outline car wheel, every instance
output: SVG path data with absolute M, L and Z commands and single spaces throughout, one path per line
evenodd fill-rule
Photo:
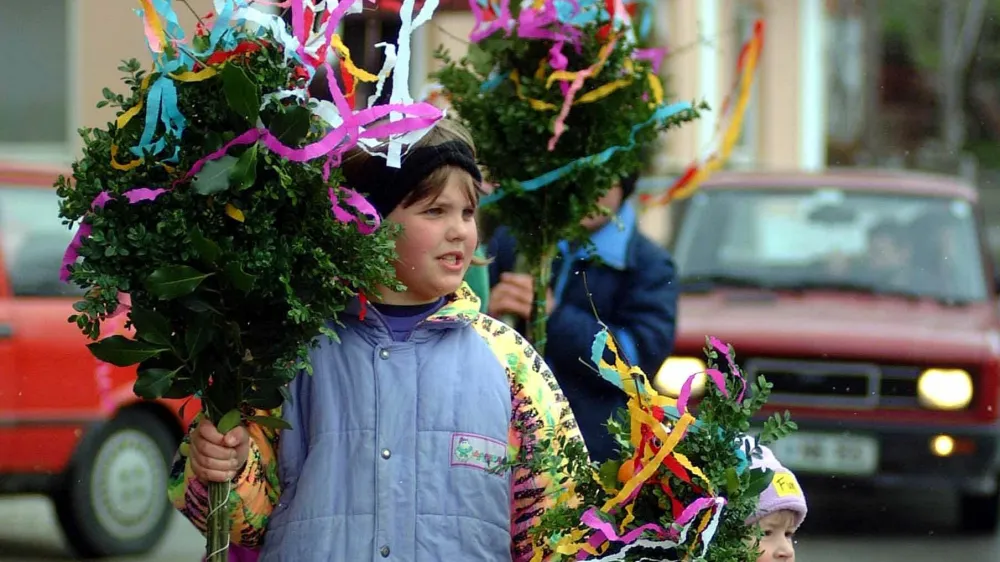
M 1000 521 L 1000 491 L 987 495 L 977 495 L 963 494 L 960 498 L 959 506 L 960 512 L 960 527 L 962 531 L 977 534 L 987 533 L 991 534 L 995 532 Z
M 91 558 L 143 554 L 154 548 L 166 532 L 173 511 L 167 499 L 167 485 L 170 459 L 176 446 L 176 440 L 169 428 L 154 415 L 138 410 L 124 410 L 96 431 L 86 435 L 74 455 L 62 485 L 53 495 L 57 515 L 70 547 L 80 556 Z

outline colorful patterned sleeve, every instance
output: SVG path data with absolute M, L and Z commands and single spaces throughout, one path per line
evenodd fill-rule
M 251 423 L 247 426 L 251 439 L 248 460 L 242 472 L 234 478 L 230 498 L 232 527 L 231 542 L 250 548 L 258 548 L 263 538 L 268 518 L 277 502 L 280 492 L 277 463 L 278 431 Z M 206 530 L 206 519 L 208 511 L 208 488 L 193 475 L 189 459 L 190 433 L 183 440 L 174 461 L 167 493 L 174 506 L 204 534 Z M 257 412 L 261 415 L 280 416 L 280 411 Z M 192 431 L 197 425 L 197 418 L 191 425 Z
M 506 369 L 511 382 L 512 420 L 509 441 L 510 454 L 529 454 L 539 441 L 552 438 L 552 450 L 558 446 L 556 437 L 583 442 L 582 438 L 571 410 L 554 377 L 542 358 L 525 338 L 508 326 L 486 315 L 481 315 L 475 325 L 487 340 Z M 568 479 L 565 474 L 555 474 L 548 472 L 534 472 L 526 466 L 514 470 L 513 479 L 511 520 L 512 544 L 512 557 L 514 562 L 527 562 L 533 560 L 534 552 L 529 532 L 538 522 L 542 514 L 559 500 L 564 500 L 568 489 Z M 559 557 L 547 552 L 541 560 L 555 560 Z

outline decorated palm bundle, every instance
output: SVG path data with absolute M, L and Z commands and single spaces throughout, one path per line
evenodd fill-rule
M 148 72 L 135 59 L 122 65 L 127 92 L 119 95 L 106 88 L 103 103 L 119 109 L 117 119 L 103 128 L 83 130 L 83 155 L 74 163 L 72 177 L 58 180 L 62 216 L 79 227 L 64 260 L 63 279 L 89 290 L 69 320 L 96 341 L 105 321 L 125 314 L 134 335 L 112 335 L 88 346 L 99 360 L 119 366 L 138 366 L 134 392 L 142 398 L 200 399 L 202 413 L 224 433 L 249 416 L 260 426 L 283 427 L 282 419 L 253 416 L 253 412 L 277 408 L 287 396 L 286 384 L 302 371 L 310 371 L 307 352 L 321 332 L 335 337 L 330 326 L 352 301 L 386 287 L 395 287 L 392 230 L 379 227 L 379 216 L 362 195 L 341 187 L 340 158 L 351 147 L 388 143 L 389 166 L 397 166 L 404 151 L 441 117 L 441 111 L 426 103 L 413 103 L 408 87 L 409 39 L 415 27 L 428 20 L 432 6 L 415 13 L 413 0 L 403 2 L 399 46 L 386 46 L 386 66 L 375 76 L 357 68 L 336 31 L 344 15 L 363 10 L 363 0 L 215 1 L 215 13 L 201 19 L 194 34 L 186 37 L 175 12 L 187 3 L 164 0 L 140 0 L 138 10 L 153 60 Z M 207 555 L 212 562 L 226 559 L 230 524 L 228 484 L 211 483 Z M 340 59 L 339 70 L 346 84 L 374 82 L 379 96 L 393 70 L 392 95 L 389 104 L 354 110 L 352 90 L 342 91 L 327 60 L 332 49 Z M 333 102 L 310 98 L 309 85 L 324 74 Z M 290 10 L 292 26 L 262 4 Z
M 535 279 L 535 303 L 528 338 L 544 354 L 546 294 L 558 243 L 563 240 L 586 243 L 589 235 L 579 221 L 602 211 L 597 202 L 615 182 L 641 169 L 643 149 L 656 140 L 660 132 L 697 118 L 697 107 L 687 102 L 669 103 L 657 68 L 663 52 L 639 44 L 632 22 L 633 14 L 646 3 L 635 0 L 468 0 L 477 21 L 467 55 L 456 61 L 445 51 L 437 53 L 444 66 L 435 74 L 445 97 L 474 136 L 495 191 L 483 200 L 484 209 L 512 231 L 527 269 Z
M 753 440 L 749 437 L 752 417 L 766 402 L 772 385 L 760 377 L 750 384 L 737 365 L 733 349 L 716 338 L 707 337 L 706 354 L 708 367 L 704 373 L 692 373 L 675 399 L 658 393 L 644 372 L 626 362 L 606 328 L 595 338 L 591 359 L 601 376 L 629 395 L 627 409 L 608 425 L 621 446 L 621 457 L 596 466 L 581 448 L 562 448 L 566 458 L 550 458 L 545 443 L 509 463 L 569 467 L 572 486 L 554 508 L 543 514 L 540 525 L 533 530 L 537 561 L 544 552 L 557 552 L 565 560 L 674 562 L 685 560 L 715 562 L 756 562 L 759 530 L 745 523 L 756 509 L 760 493 L 768 487 L 774 474 L 772 470 L 750 469 L 752 457 L 760 457 L 758 446 L 773 443 L 796 429 L 787 412 L 768 417 Z M 692 395 L 700 395 L 697 406 L 692 402 Z

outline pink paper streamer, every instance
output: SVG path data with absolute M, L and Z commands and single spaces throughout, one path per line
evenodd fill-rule
M 70 273 L 69 266 L 75 263 L 78 258 L 83 239 L 89 237 L 92 231 L 91 225 L 85 222 L 80 224 L 73 238 L 65 251 L 60 269 L 59 277 L 62 282 L 68 282 Z M 131 205 L 141 201 L 153 201 L 160 195 L 169 190 L 163 189 L 137 188 L 124 192 L 123 196 L 127 198 Z M 107 191 L 103 191 L 92 201 L 91 209 L 103 208 L 112 197 Z
M 114 397 L 111 376 L 114 368 L 111 364 L 98 360 L 94 375 L 99 401 L 99 406 L 103 414 L 111 414 L 115 411 L 117 402 Z M 101 326 L 103 334 L 102 338 L 124 333 L 126 320 L 122 315 L 130 309 L 131 305 L 130 296 L 126 293 L 118 292 L 119 305 L 115 311 L 106 318 L 111 322 L 106 322 Z
M 685 414 L 690 397 L 693 382 L 699 373 L 696 373 L 689 376 L 683 384 L 677 399 L 677 408 L 680 415 Z M 728 391 L 726 387 L 724 374 L 720 371 L 716 369 L 707 369 L 704 373 L 708 375 L 723 395 L 727 398 L 729 397 Z
M 356 223 L 361 234 L 369 234 L 375 231 L 378 227 L 380 223 L 380 218 L 378 212 L 370 202 L 357 192 L 349 188 L 343 187 L 338 188 L 348 195 L 344 203 L 359 213 L 370 216 L 374 218 L 374 224 L 370 224 L 353 213 L 340 206 L 337 190 L 333 188 L 329 188 L 329 196 L 332 207 L 332 212 L 335 218 L 341 222 L 346 223 Z
M 737 403 L 742 403 L 746 391 L 747 383 L 745 379 L 741 374 L 730 351 L 729 346 L 714 336 L 710 336 L 710 343 L 714 349 L 715 349 L 726 357 L 728 365 L 732 374 L 740 379 L 742 386 L 741 391 L 737 399 Z
M 585 81 L 593 75 L 599 68 L 597 62 L 590 67 L 579 72 L 564 94 L 564 101 L 553 127 L 554 133 L 548 144 L 548 151 L 553 151 L 559 139 L 565 130 L 565 120 L 569 113 L 576 93 L 581 89 Z M 612 44 L 615 44 L 613 39 Z
M 546 0 L 539 10 L 529 6 L 522 8 L 517 20 L 517 35 L 523 39 L 535 39 L 548 40 L 556 42 L 569 42 L 575 44 L 579 43 L 582 33 L 579 29 L 569 24 L 560 21 L 558 10 L 552 0 Z M 578 2 L 571 0 L 573 8 L 572 15 L 578 13 L 580 9 Z
M 682 513 L 675 523 L 680 526 L 683 526 L 694 519 L 696 516 L 707 508 L 715 504 L 716 502 L 715 498 L 707 497 L 702 497 L 691 502 L 682 512 Z
M 581 519 L 582 523 L 604 535 L 607 540 L 629 544 L 640 538 L 642 534 L 648 531 L 652 531 L 656 534 L 657 538 L 662 539 L 668 537 L 668 531 L 658 524 L 652 523 L 648 523 L 636 528 L 621 536 L 617 533 L 611 524 L 601 519 L 597 513 L 597 508 L 592 507 L 584 513 Z
M 564 101 L 560 111 L 554 123 L 554 134 L 550 139 L 548 145 L 548 151 L 553 151 L 559 139 L 565 130 L 565 121 L 571 108 L 576 93 L 582 88 L 584 81 L 593 74 L 593 67 L 592 67 L 579 72 L 565 93 Z
M 566 41 L 557 41 L 549 51 L 550 59 L 549 65 L 555 70 L 565 70 L 568 66 L 568 59 L 562 52 L 565 42 Z
M 652 48 L 638 49 L 633 52 L 633 58 L 637 60 L 649 60 L 652 65 L 652 69 L 654 73 L 658 73 L 661 67 L 666 54 L 666 48 L 661 47 L 657 48 Z
M 232 147 L 260 141 L 270 150 L 290 161 L 305 162 L 322 157 L 328 158 L 324 164 L 324 180 L 328 179 L 332 165 L 339 164 L 341 155 L 355 145 L 360 138 L 374 138 L 405 133 L 429 127 L 443 116 L 440 109 L 427 102 L 411 104 L 385 104 L 354 112 L 336 82 L 335 74 L 329 64 L 325 64 L 328 86 L 335 104 L 343 119 L 342 124 L 328 132 L 322 139 L 300 148 L 290 147 L 282 143 L 265 128 L 248 130 L 216 151 L 197 161 L 181 181 L 185 181 L 196 174 L 207 162 L 223 157 Z M 381 119 L 393 112 L 403 114 L 403 118 L 397 121 L 383 124 L 361 132 L 361 128 Z
M 152 201 L 170 190 L 163 188 L 154 189 L 150 188 L 137 188 L 128 191 L 123 194 L 128 200 L 131 205 L 142 201 Z
M 501 29 L 505 30 L 508 37 L 511 33 L 513 22 L 509 7 L 509 0 L 500 0 L 500 7 L 499 12 L 494 20 L 490 21 L 485 21 L 483 10 L 476 0 L 472 0 L 469 4 L 475 21 L 474 27 L 470 35 L 470 41 L 477 43 Z

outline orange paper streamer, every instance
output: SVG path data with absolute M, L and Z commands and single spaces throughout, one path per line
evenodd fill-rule
M 750 96 L 755 74 L 763 43 L 764 33 L 764 19 L 755 20 L 753 35 L 743 46 L 738 60 L 737 69 L 739 76 L 737 97 L 735 105 L 731 107 L 728 96 L 723 105 L 723 116 L 731 109 L 729 124 L 722 136 L 719 149 L 703 162 L 693 162 L 666 192 L 661 194 L 643 193 L 639 194 L 639 201 L 646 208 L 668 204 L 675 199 L 683 199 L 691 196 L 704 181 L 727 162 L 740 135 Z

